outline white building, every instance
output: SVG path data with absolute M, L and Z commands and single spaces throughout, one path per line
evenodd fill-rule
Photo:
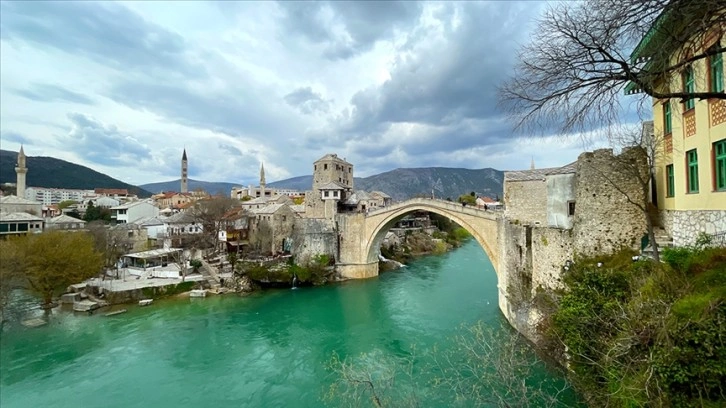
M 135 201 L 116 206 L 111 208 L 111 218 L 118 224 L 127 223 L 131 223 L 143 218 L 154 217 L 159 216 L 159 208 L 148 201 Z
M 25 198 L 31 200 L 40 202 L 47 205 L 57 204 L 61 202 L 70 200 L 80 202 L 87 196 L 91 196 L 95 195 L 94 190 L 70 189 L 35 187 L 28 187 L 25 191 Z

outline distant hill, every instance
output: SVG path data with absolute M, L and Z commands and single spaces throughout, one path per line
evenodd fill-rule
M 419 195 L 425 195 L 430 196 L 433 190 L 436 197 L 455 199 L 462 194 L 466 194 L 473 191 L 479 195 L 496 196 L 502 196 L 503 188 L 503 172 L 492 168 L 478 169 L 432 167 L 428 168 L 402 168 L 364 178 L 354 178 L 354 188 L 369 191 L 382 191 L 390 195 L 396 200 L 402 200 Z M 279 181 L 267 185 L 271 187 L 297 189 L 302 191 L 309 190 L 312 185 L 312 175 L 307 175 Z
M 200 189 L 214 195 L 220 193 L 228 197 L 233 187 L 241 186 L 239 184 L 224 182 L 211 182 L 188 179 L 188 191 L 194 191 Z M 145 184 L 138 186 L 155 194 L 165 191 L 179 191 L 181 181 L 179 179 L 169 181 Z
M 40 156 L 27 156 L 27 164 L 28 170 L 26 181 L 26 186 L 56 188 L 83 189 L 106 188 L 118 188 L 127 189 L 131 193 L 143 197 L 150 197 L 151 193 L 144 189 L 123 182 L 84 166 L 68 162 L 57 158 Z M 12 151 L 0 150 L 0 183 L 16 183 L 15 167 L 17 162 L 17 152 Z

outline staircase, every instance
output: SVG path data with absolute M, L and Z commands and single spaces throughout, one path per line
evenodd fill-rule
M 212 290 L 216 290 L 220 288 L 220 283 L 219 278 L 217 275 L 216 268 L 212 267 L 209 263 L 202 259 L 202 265 L 200 269 L 201 274 L 210 286 Z
M 668 248 L 673 247 L 673 240 L 671 236 L 661 227 L 654 227 L 654 233 L 656 242 L 660 253 L 664 248 Z M 641 256 L 653 258 L 653 248 L 651 242 L 646 248 L 641 251 Z

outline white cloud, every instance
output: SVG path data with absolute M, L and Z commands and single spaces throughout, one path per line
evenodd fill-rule
M 560 165 L 575 159 L 582 147 L 557 139 L 517 140 L 496 106 L 493 89 L 508 72 L 516 39 L 526 38 L 527 23 L 541 5 L 529 3 L 364 3 L 180 2 L 174 4 L 149 2 L 97 3 L 81 2 L 61 7 L 59 3 L 5 2 L 0 3 L 0 134 L 3 149 L 16 149 L 24 141 L 27 154 L 53 156 L 88 166 L 128 182 L 139 184 L 178 178 L 181 150 L 187 147 L 191 177 L 202 180 L 246 183 L 258 179 L 259 163 L 264 160 L 268 182 L 310 173 L 312 162 L 327 152 L 335 152 L 353 162 L 362 177 L 398 167 L 446 166 L 476 168 L 527 168 L 533 155 L 538 166 Z

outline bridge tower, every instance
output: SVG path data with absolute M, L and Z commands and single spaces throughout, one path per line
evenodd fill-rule
M 311 218 L 321 218 L 332 219 L 337 212 L 338 203 L 344 201 L 352 193 L 354 180 L 353 175 L 353 165 L 345 160 L 338 157 L 337 154 L 327 154 L 314 163 L 312 191 L 306 194 L 306 217 Z

